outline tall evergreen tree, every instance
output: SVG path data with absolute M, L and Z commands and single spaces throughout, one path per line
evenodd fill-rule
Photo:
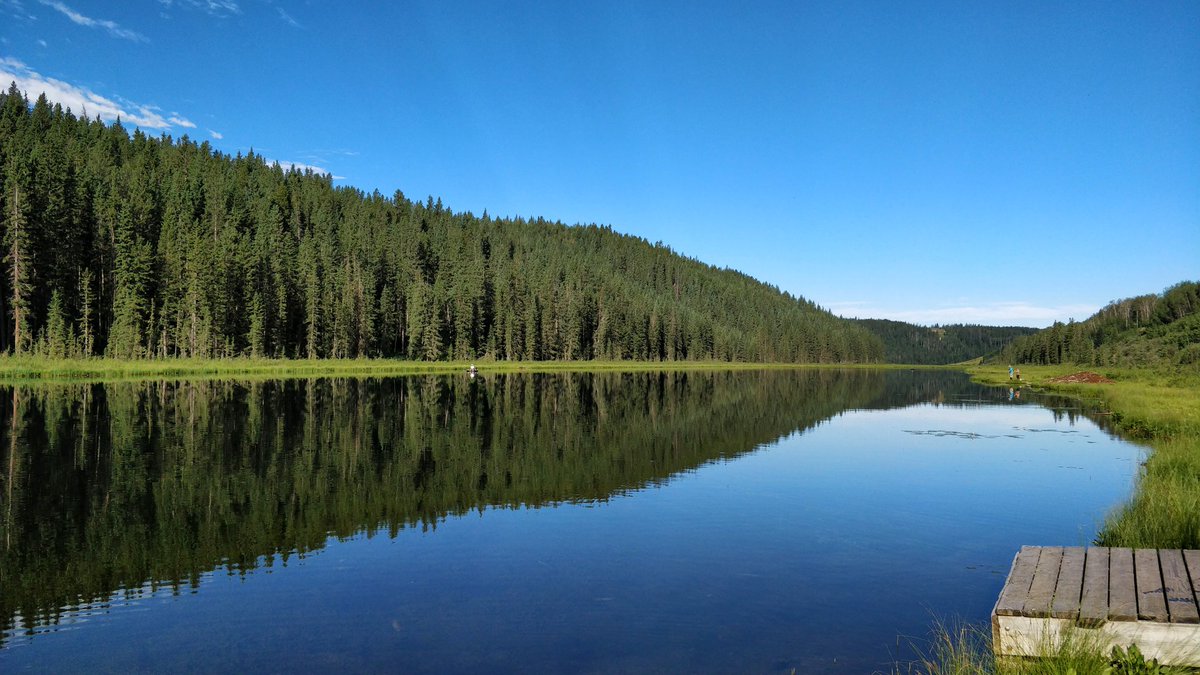
M 30 207 L 32 176 L 27 162 L 14 153 L 9 159 L 5 192 L 8 199 L 5 210 L 5 263 L 8 267 L 9 292 L 9 308 L 12 318 L 12 349 L 17 354 L 28 352 L 33 342 L 33 311 L 32 302 L 34 285 L 33 242 Z

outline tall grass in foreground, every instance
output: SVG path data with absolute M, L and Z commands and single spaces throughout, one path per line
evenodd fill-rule
M 1180 437 L 1153 443 L 1154 451 L 1147 460 L 1137 489 L 1131 501 L 1114 512 L 1108 517 L 1096 540 L 1098 545 L 1143 548 L 1175 548 L 1200 549 L 1200 439 Z
M 1067 631 L 1060 642 L 1053 644 L 1048 641 L 1040 650 L 1037 658 L 996 657 L 993 650 L 991 632 L 972 625 L 936 623 L 929 646 L 921 652 L 915 662 L 895 666 L 893 675 L 1119 675 L 1192 673 L 1191 669 L 1160 666 L 1155 662 L 1146 665 L 1139 653 L 1114 652 L 1096 638 L 1081 630 Z

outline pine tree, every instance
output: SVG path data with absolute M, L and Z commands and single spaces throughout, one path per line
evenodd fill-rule
M 48 311 L 48 318 L 45 331 L 45 354 L 51 358 L 63 358 L 74 355 L 75 347 L 74 335 L 64 307 L 62 295 L 58 290 L 53 290 Z
M 14 354 L 28 353 L 33 343 L 32 318 L 32 299 L 34 279 L 34 269 L 32 257 L 32 236 L 29 211 L 29 169 L 27 163 L 12 155 L 9 162 L 6 195 L 9 199 L 5 214 L 5 241 L 6 255 L 4 261 L 8 266 L 10 294 L 9 307 L 13 322 L 12 343 Z
M 93 275 L 90 269 L 84 268 L 79 276 L 79 285 L 78 289 L 80 312 L 79 324 L 80 350 L 82 356 L 86 357 L 94 355 L 94 337 L 93 326 L 95 310 L 95 301 L 93 287 Z

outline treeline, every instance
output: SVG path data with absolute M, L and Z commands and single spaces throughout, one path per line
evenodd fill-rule
M 875 362 L 884 356 L 880 341 L 860 327 L 740 273 L 716 268 L 675 254 L 670 248 L 593 225 L 570 227 L 540 219 L 500 219 L 450 211 L 439 201 L 411 202 L 398 190 L 392 197 L 334 186 L 328 176 L 282 169 L 253 153 L 231 157 L 187 138 L 153 137 L 75 115 L 41 96 L 32 104 L 13 84 L 0 98 L 0 217 L 4 251 L 0 298 L 0 352 L 136 358 L 261 356 L 313 358 L 375 356 L 415 359 L 610 359 L 799 362 Z
M 942 365 L 958 363 L 995 354 L 1015 338 L 1036 333 L 1038 329 L 1025 327 L 1003 327 L 961 324 L 928 327 L 897 321 L 881 319 L 861 319 L 855 321 L 882 339 L 885 362 L 924 365 Z
M 1000 360 L 1015 363 L 1042 364 L 1071 364 L 1102 366 L 1155 367 L 1200 369 L 1200 283 L 1187 281 L 1172 286 L 1160 294 L 1149 294 L 1112 302 L 1083 322 L 1055 323 L 1052 327 L 1014 341 L 1001 352 Z

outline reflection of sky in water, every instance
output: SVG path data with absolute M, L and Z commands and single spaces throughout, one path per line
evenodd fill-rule
M 1072 424 L 1035 405 L 969 407 L 923 405 L 897 410 L 848 412 L 731 461 L 712 462 L 664 482 L 601 502 L 529 509 L 496 509 L 448 519 L 432 530 L 404 529 L 397 537 L 361 535 L 243 577 L 217 572 L 204 575 L 200 593 L 145 597 L 128 602 L 125 611 L 91 613 L 84 628 L 39 637 L 40 649 L 16 647 L 0 655 L 14 670 L 29 667 L 53 670 L 94 669 L 93 655 L 103 653 L 111 670 L 233 669 L 446 672 L 467 671 L 728 671 L 869 672 L 905 655 L 905 636 L 922 636 L 935 616 L 985 621 L 1016 549 L 1023 544 L 1086 545 L 1106 512 L 1128 495 L 1139 448 L 1111 438 L 1082 417 Z M 55 641 L 70 639 L 71 650 L 57 651 Z

